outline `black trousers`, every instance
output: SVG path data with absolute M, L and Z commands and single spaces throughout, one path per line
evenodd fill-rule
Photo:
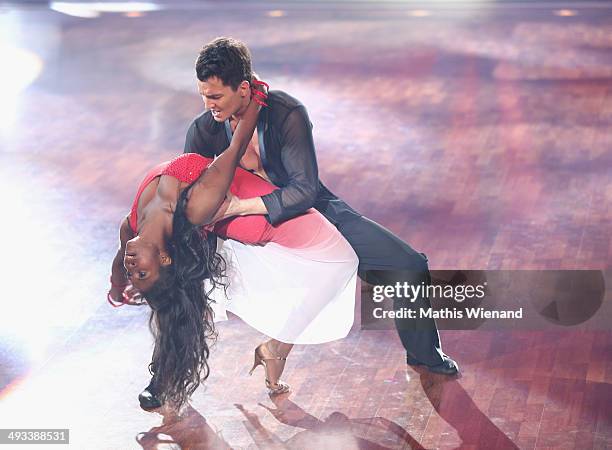
M 335 197 L 318 200 L 313 206 L 334 224 L 351 245 L 359 258 L 359 276 L 367 282 L 374 284 L 394 285 L 397 281 L 417 285 L 423 283 L 428 286 L 431 282 L 426 255 L 417 252 L 406 243 L 384 227 L 356 212 L 343 201 Z M 429 365 L 441 364 L 445 355 L 442 351 L 438 331 L 434 320 L 430 318 L 421 318 L 409 319 L 395 319 L 395 324 L 402 343 L 408 354 Z M 430 308 L 430 302 L 426 296 L 421 296 L 412 302 L 403 299 L 394 301 L 394 309 L 398 310 L 403 307 L 417 308 Z

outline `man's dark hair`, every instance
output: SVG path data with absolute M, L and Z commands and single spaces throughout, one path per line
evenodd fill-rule
M 211 77 L 215 76 L 222 80 L 224 85 L 229 86 L 235 91 L 243 80 L 252 81 L 251 55 L 245 44 L 238 40 L 226 37 L 218 37 L 206 45 L 202 48 L 196 61 L 196 74 L 199 81 L 205 81 Z

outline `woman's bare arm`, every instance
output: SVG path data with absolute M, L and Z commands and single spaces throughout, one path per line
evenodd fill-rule
M 246 149 L 255 128 L 260 107 L 255 101 L 251 101 L 244 115 L 239 122 L 229 146 L 202 174 L 190 188 L 186 210 L 187 219 L 194 225 L 205 225 L 211 222 L 222 203 L 229 188 L 236 168 Z
M 134 234 L 130 228 L 127 216 L 121 223 L 119 233 L 119 241 L 120 239 L 119 247 L 112 263 L 111 274 L 111 283 L 118 286 L 127 285 L 128 281 L 123 263 L 125 251 L 125 248 L 127 241 L 133 238 Z

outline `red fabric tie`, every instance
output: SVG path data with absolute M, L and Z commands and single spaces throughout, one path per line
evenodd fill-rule
M 260 105 L 263 106 L 268 106 L 266 102 L 264 100 L 268 97 L 265 93 L 258 90 L 253 89 L 252 92 L 252 99 Z M 268 92 L 269 90 L 269 85 L 265 82 L 258 80 L 254 80 L 253 83 L 254 85 L 263 86 L 265 87 Z

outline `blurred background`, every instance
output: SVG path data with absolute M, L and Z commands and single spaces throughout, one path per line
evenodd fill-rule
M 612 260 L 612 3 L 600 1 L 344 1 L 0 2 L 0 169 L 3 306 L 0 315 L 0 416 L 3 426 L 70 428 L 76 448 L 164 448 L 161 441 L 184 448 L 285 448 L 478 448 L 609 448 L 612 444 L 612 389 L 612 333 L 608 330 L 576 332 L 561 326 L 557 332 L 442 331 L 443 349 L 465 369 L 462 380 L 446 381 L 406 368 L 395 332 L 353 331 L 345 341 L 295 350 L 285 373 L 296 389 L 289 403 L 271 405 L 260 380 L 244 378 L 252 349 L 262 337 L 238 320 L 222 323 L 210 381 L 197 393 L 186 419 L 172 420 L 141 412 L 136 397 L 149 380 L 146 369 L 151 350 L 145 308 L 111 308 L 105 301 L 111 260 L 116 250 L 118 224 L 129 209 L 138 184 L 149 167 L 182 152 L 187 127 L 204 106 L 196 91 L 194 61 L 202 45 L 222 34 L 243 40 L 251 50 L 255 69 L 272 88 L 284 90 L 302 101 L 310 113 L 322 181 L 357 210 L 387 227 L 428 256 L 432 269 L 590 269 L 610 271 Z

